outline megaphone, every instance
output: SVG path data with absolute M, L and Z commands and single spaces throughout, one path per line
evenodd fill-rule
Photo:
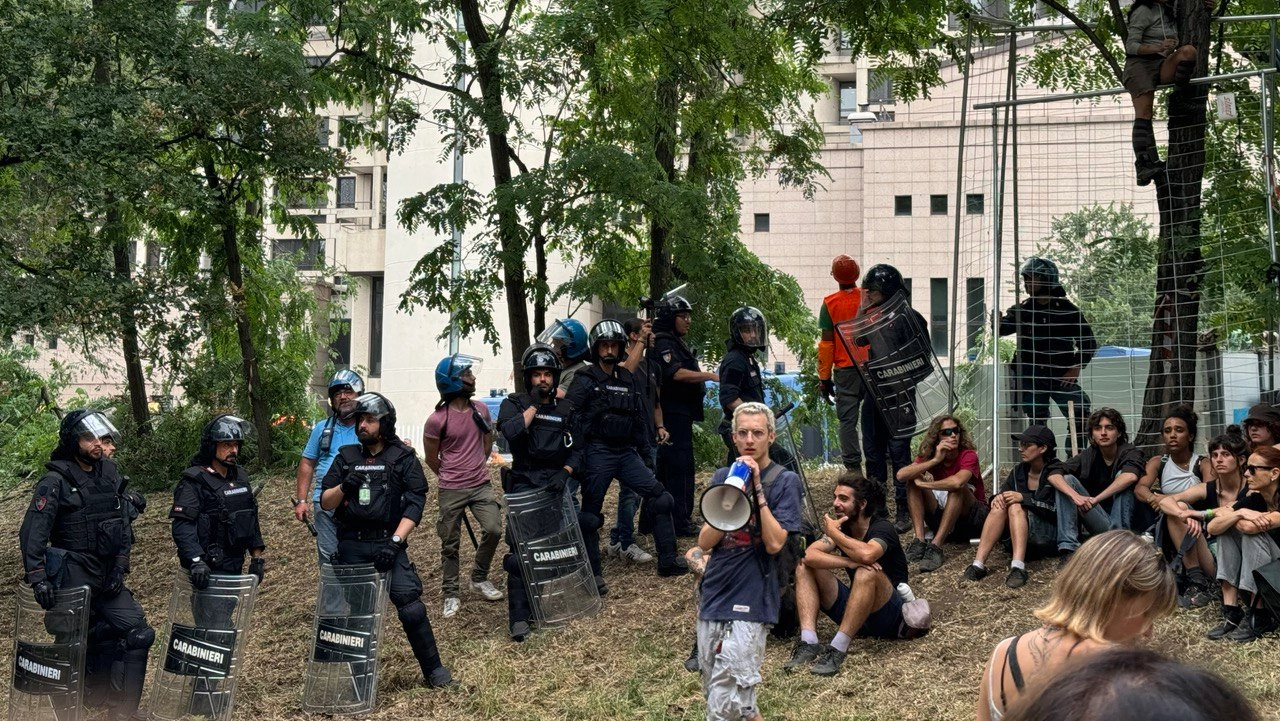
M 702 495 L 700 501 L 700 511 L 706 522 L 714 528 L 723 532 L 733 532 L 742 528 L 749 522 L 753 509 L 753 503 L 748 485 L 751 477 L 751 468 L 741 461 L 735 461 L 724 481 L 708 488 Z

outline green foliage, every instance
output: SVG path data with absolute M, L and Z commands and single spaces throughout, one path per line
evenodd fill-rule
M 65 372 L 58 368 L 47 378 L 41 377 L 27 366 L 36 356 L 34 350 L 26 346 L 0 345 L 0 426 L 0 489 L 28 483 L 41 474 L 52 450 L 57 444 L 59 421 L 45 399 L 55 398 L 67 381 Z

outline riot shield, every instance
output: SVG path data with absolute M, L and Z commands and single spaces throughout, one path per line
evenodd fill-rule
M 776 439 L 774 445 L 782 447 L 791 457 L 793 464 L 784 464 L 790 470 L 796 472 L 801 481 L 803 534 L 813 539 L 820 538 L 823 534 L 820 519 L 800 456 L 789 414 L 795 407 L 795 403 L 788 403 L 785 407 L 775 412 L 775 425 Z
M 85 585 L 57 591 L 55 606 L 46 612 L 37 602 L 30 587 L 20 583 L 16 595 L 15 649 L 8 717 L 10 721 L 78 721 L 83 717 L 84 667 L 90 608 L 90 591 Z
M 951 383 L 933 351 L 931 341 L 904 293 L 899 292 L 879 306 L 862 308 L 854 318 L 835 324 L 836 334 L 862 376 L 867 390 L 871 394 L 886 425 L 894 438 L 909 438 L 924 429 L 935 416 L 947 412 L 950 406 Z
M 517 554 L 530 600 L 535 624 L 539 627 L 552 627 L 565 624 L 578 617 L 594 615 L 602 606 L 569 492 L 557 494 L 540 489 L 506 494 L 508 528 L 516 542 Z
M 378 573 L 371 564 L 339 565 L 321 564 L 321 570 L 312 651 L 307 665 L 302 704 L 304 713 L 358 714 L 374 710 L 376 699 L 380 634 L 387 600 L 387 575 Z
M 257 590 L 257 578 L 252 575 L 211 575 L 208 588 L 195 590 L 186 571 L 178 571 L 175 576 L 164 633 L 163 659 L 152 679 L 149 705 L 151 718 L 168 721 L 193 717 L 205 717 L 225 721 L 231 717 L 235 688 Z

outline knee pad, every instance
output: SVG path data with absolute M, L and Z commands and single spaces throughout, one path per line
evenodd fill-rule
M 153 628 L 144 623 L 131 629 L 126 635 L 123 641 L 124 650 L 141 650 L 148 649 L 153 645 L 155 638 L 155 632 Z
M 515 554 L 504 554 L 502 562 L 503 569 L 509 574 L 518 575 L 522 575 L 522 569 L 518 559 Z
M 414 598 L 412 601 L 404 605 L 397 604 L 397 614 L 403 626 L 410 628 L 417 627 L 427 620 L 427 614 L 426 609 L 420 598 Z
M 603 520 L 600 516 L 586 512 L 580 512 L 578 515 L 579 524 L 583 532 L 598 532 L 603 524 Z
M 650 499 L 650 511 L 659 515 L 670 514 L 674 509 L 674 498 L 669 492 L 663 491 L 661 494 Z

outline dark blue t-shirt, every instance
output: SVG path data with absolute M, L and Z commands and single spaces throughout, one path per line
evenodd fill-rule
M 770 624 L 777 623 L 780 604 L 780 592 L 777 569 L 777 557 L 766 553 L 758 526 L 758 518 L 755 514 L 744 529 L 727 534 L 711 554 L 701 588 L 700 620 L 713 621 L 739 620 Z M 790 533 L 798 533 L 801 528 L 801 483 L 798 474 L 782 469 L 766 490 L 766 496 L 772 513 L 781 526 Z M 728 473 L 728 468 L 720 468 L 715 473 L 712 484 L 722 482 Z

